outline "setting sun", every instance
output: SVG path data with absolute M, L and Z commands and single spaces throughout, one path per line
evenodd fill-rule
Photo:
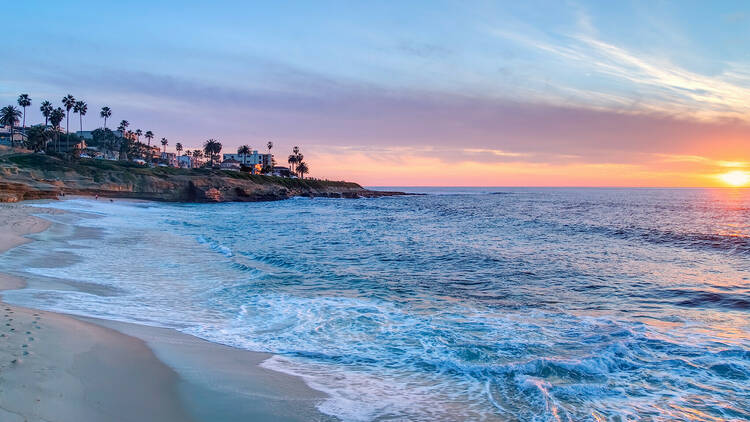
M 722 181 L 727 184 L 734 187 L 739 187 L 747 185 L 750 181 L 750 176 L 747 172 L 741 171 L 733 171 L 726 173 L 719 176 Z

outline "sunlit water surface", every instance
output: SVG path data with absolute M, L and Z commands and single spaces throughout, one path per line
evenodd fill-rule
M 74 212 L 50 217 L 60 224 L 35 237 L 39 240 L 0 256 L 0 268 L 32 279 L 31 288 L 6 294 L 10 302 L 71 313 L 170 327 L 216 342 L 276 354 L 263 366 L 303 377 L 308 384 L 331 395 L 319 409 L 346 420 L 622 420 L 631 419 L 750 420 L 750 190 L 580 189 L 484 189 L 429 189 L 430 195 L 361 200 L 298 199 L 279 202 L 199 205 L 72 200 L 40 205 Z

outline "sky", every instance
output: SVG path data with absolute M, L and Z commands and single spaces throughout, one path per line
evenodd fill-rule
M 110 123 L 129 120 L 131 129 L 147 130 L 189 149 L 197 148 L 208 138 L 218 139 L 229 153 L 244 143 L 261 150 L 271 140 L 277 162 L 285 164 L 294 144 L 300 146 L 313 177 L 352 180 L 368 186 L 723 186 L 750 176 L 750 3 L 745 1 L 526 1 L 315 1 L 299 2 L 199 1 L 55 2 L 28 0 L 3 5 L 4 50 L 0 56 L 0 106 L 14 104 L 19 93 L 29 93 L 33 103 L 27 111 L 27 124 L 40 122 L 39 104 L 46 99 L 58 104 L 66 93 L 89 103 L 84 130 L 102 126 L 97 110 L 108 105 L 113 111 Z

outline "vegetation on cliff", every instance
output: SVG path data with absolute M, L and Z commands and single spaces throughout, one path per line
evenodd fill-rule
M 55 198 L 62 194 L 93 195 L 168 201 L 194 202 L 259 201 L 287 199 L 294 196 L 355 198 L 392 195 L 396 193 L 370 191 L 353 182 L 287 178 L 207 168 L 201 169 L 185 169 L 166 167 L 148 167 L 131 162 L 94 159 L 72 159 L 66 155 L 6 151 L 0 154 L 0 201 L 16 201 L 28 199 Z

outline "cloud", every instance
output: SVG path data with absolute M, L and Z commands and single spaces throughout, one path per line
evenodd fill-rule
M 612 79 L 619 85 L 606 84 L 599 88 L 589 85 L 584 89 L 578 89 L 574 86 L 563 86 L 559 91 L 574 94 L 572 99 L 579 106 L 601 105 L 612 110 L 631 112 L 657 112 L 664 114 L 704 120 L 739 119 L 750 121 L 750 74 L 745 66 L 730 62 L 724 63 L 723 72 L 713 75 L 706 75 L 683 68 L 662 58 L 658 58 L 598 39 L 589 20 L 584 20 L 585 30 L 571 35 L 564 34 L 556 38 L 538 36 L 534 37 L 495 28 L 488 30 L 492 35 L 529 47 L 548 56 L 559 58 L 564 66 L 572 66 L 582 72 L 587 72 Z M 623 105 L 630 103 L 636 106 L 629 109 L 622 109 Z M 632 87 L 629 91 L 622 88 Z

